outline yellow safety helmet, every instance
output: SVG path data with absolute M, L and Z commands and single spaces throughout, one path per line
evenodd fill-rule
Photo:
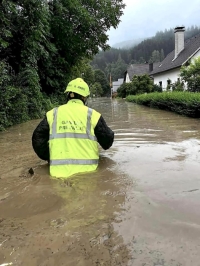
M 77 78 L 69 82 L 64 93 L 69 92 L 73 92 L 83 96 L 86 97 L 90 95 L 90 92 L 89 87 L 85 81 L 81 78 Z

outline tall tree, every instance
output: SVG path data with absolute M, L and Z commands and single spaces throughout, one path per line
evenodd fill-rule
M 92 69 L 91 65 L 87 64 L 89 65 L 86 65 L 85 70 L 84 68 L 83 78 L 85 81 L 89 86 L 93 84 L 94 84 L 95 80 L 94 74 L 94 70 Z
M 152 62 L 160 62 L 160 52 L 158 50 L 154 50 L 152 53 L 151 59 L 152 57 Z
M 103 95 L 105 95 L 109 93 L 110 89 L 109 83 L 104 72 L 98 69 L 94 71 L 95 82 L 100 83 L 103 90 Z
M 121 57 L 121 54 L 119 54 L 118 59 L 117 61 L 112 63 L 113 64 L 108 64 L 104 71 L 106 74 L 107 79 L 109 79 L 110 73 L 112 77 L 113 82 L 114 81 L 115 81 L 119 79 L 119 78 L 123 78 L 124 74 L 125 70 L 126 72 L 127 66 L 127 65 Z
M 103 95 L 103 90 L 101 84 L 99 82 L 95 82 L 90 88 L 91 96 L 94 97 L 98 97 Z
M 162 62 L 163 61 L 165 57 L 164 51 L 165 50 L 161 49 L 160 54 L 160 62 Z

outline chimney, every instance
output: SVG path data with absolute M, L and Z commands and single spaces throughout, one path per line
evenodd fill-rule
M 153 70 L 153 62 L 149 63 L 149 72 L 152 72 Z
M 185 27 L 181 26 L 183 27 L 177 27 L 174 29 L 175 37 L 175 54 L 174 59 L 176 59 L 178 55 L 184 48 L 184 35 Z

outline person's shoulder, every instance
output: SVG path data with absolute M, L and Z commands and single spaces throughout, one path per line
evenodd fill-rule
M 100 113 L 95 109 L 93 108 L 88 106 L 88 108 L 97 113 Z
M 46 116 L 48 116 L 50 114 L 54 112 L 54 110 L 60 108 L 62 105 L 58 106 L 56 106 L 51 109 L 50 110 L 46 112 Z
M 87 107 L 93 111 L 91 112 L 95 112 L 93 113 L 100 115 L 102 114 L 95 109 L 89 107 Z

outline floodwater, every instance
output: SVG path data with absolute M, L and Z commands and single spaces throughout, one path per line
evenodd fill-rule
M 185 117 L 172 113 L 140 106 L 120 100 L 114 100 L 106 98 L 91 100 L 89 106 L 101 112 L 107 123 L 115 131 L 115 141 L 111 149 L 107 151 L 100 149 L 100 162 L 98 170 L 93 173 L 74 176 L 65 182 L 61 180 L 53 180 L 49 177 L 47 164 L 39 159 L 34 153 L 31 146 L 31 137 L 34 129 L 40 120 L 31 121 L 10 128 L 5 132 L 0 133 L 0 265 L 47 266 L 96 266 L 100 265 L 111 266 L 117 265 L 124 266 L 200 266 L 200 260 L 200 120 Z M 34 174 L 29 173 L 30 168 L 34 169 Z

